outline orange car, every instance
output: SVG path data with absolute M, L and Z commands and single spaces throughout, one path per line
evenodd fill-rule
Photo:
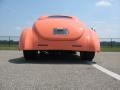
M 49 54 L 66 54 L 70 53 L 75 54 L 76 52 L 80 52 L 80 56 L 81 60 L 87 60 L 92 61 L 95 55 L 95 52 L 99 52 L 100 50 L 100 43 L 95 31 L 87 28 L 84 24 L 75 17 L 73 16 L 55 15 L 51 15 L 53 16 L 43 16 L 38 19 L 31 28 L 27 28 L 22 32 L 19 43 L 19 49 L 24 51 L 23 52 L 24 56 L 26 60 L 29 60 L 34 58 L 38 55 Z

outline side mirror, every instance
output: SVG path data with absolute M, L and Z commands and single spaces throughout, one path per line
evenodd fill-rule
M 92 26 L 91 29 L 91 30 L 96 31 Z

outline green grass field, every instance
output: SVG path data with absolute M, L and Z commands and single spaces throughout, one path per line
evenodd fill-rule
M 112 46 L 114 47 L 107 46 L 103 46 L 102 48 L 101 46 L 101 51 L 106 52 L 120 52 L 120 46 Z
M 7 45 L 0 45 L 0 50 L 18 50 L 18 45 L 9 45 L 11 46 Z
M 112 48 L 109 46 L 102 46 L 101 49 L 102 52 L 120 52 L 120 46 L 113 46 Z M 7 45 L 0 45 L 0 50 L 18 50 L 18 45 L 9 45 L 11 46 Z

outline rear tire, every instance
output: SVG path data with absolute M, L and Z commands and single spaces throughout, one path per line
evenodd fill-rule
M 89 52 L 83 51 L 81 52 L 80 53 L 80 59 L 84 61 L 93 61 L 94 55 L 95 57 L 95 52 Z
M 35 50 L 23 50 L 23 54 L 25 59 L 29 61 L 30 61 L 36 58 L 37 54 L 37 51 Z

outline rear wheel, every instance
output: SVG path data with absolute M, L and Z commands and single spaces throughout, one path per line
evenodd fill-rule
M 23 54 L 25 59 L 30 61 L 31 60 L 35 59 L 37 55 L 37 51 L 35 50 L 23 50 Z
M 95 55 L 95 52 L 89 52 L 84 51 L 80 52 L 80 59 L 84 61 L 84 60 L 87 61 L 92 61 Z

